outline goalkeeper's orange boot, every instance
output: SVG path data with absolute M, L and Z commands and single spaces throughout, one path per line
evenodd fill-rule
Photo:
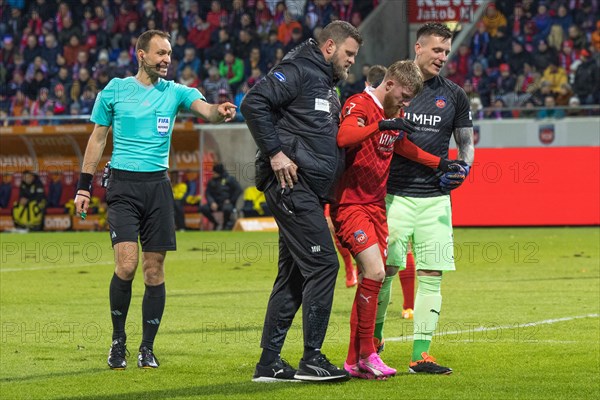
M 402 319 L 413 319 L 413 315 L 414 313 L 413 309 L 409 308 L 407 309 L 403 309 L 401 316 Z
M 454 371 L 450 368 L 437 364 L 435 359 L 427 353 L 421 353 L 422 359 L 409 363 L 409 372 L 417 374 L 417 373 L 428 374 L 436 374 L 449 375 Z

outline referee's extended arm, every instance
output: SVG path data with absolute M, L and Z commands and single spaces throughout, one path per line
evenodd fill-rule
M 190 109 L 195 115 L 204 119 L 211 123 L 230 122 L 235 116 L 237 107 L 233 104 L 229 102 L 225 102 L 220 104 L 210 104 L 203 100 L 199 99 L 193 102 Z

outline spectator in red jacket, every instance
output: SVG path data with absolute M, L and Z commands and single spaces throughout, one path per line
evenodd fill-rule
M 457 73 L 457 64 L 455 61 L 451 61 L 446 64 L 446 73 L 445 77 L 463 88 L 466 75 L 462 74 Z
M 470 73 L 471 57 L 470 47 L 466 44 L 460 44 L 456 61 L 457 64 L 456 69 L 457 73 L 465 76 Z
M 211 28 L 211 32 L 219 28 L 221 17 L 228 17 L 227 11 L 221 8 L 221 2 L 217 0 L 213 0 L 211 3 L 211 9 L 208 13 L 206 18 L 208 23 L 209 23 Z
M 88 51 L 86 47 L 80 43 L 80 38 L 76 35 L 72 35 L 69 40 L 69 45 L 64 47 L 64 55 L 65 61 L 67 66 L 71 68 L 74 66 L 77 61 L 78 54 L 82 51 L 84 52 Z
M 208 48 L 210 44 L 211 32 L 209 23 L 204 21 L 200 15 L 196 15 L 194 23 L 192 28 L 189 32 L 187 36 L 187 40 L 197 49 L 204 51 L 204 49 Z
M 120 33 L 122 34 L 126 32 L 129 22 L 133 21 L 138 22 L 139 17 L 135 10 L 132 10 L 128 4 L 124 3 L 119 7 L 119 14 L 116 18 L 112 29 L 112 33 Z
M 571 67 L 571 64 L 578 60 L 579 60 L 579 56 L 573 48 L 573 41 L 569 40 L 565 40 L 562 44 L 562 49 L 558 56 L 559 62 L 559 67 L 561 67 L 566 71 L 570 71 Z

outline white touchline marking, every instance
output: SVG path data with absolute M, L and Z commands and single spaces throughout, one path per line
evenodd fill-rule
M 32 271 L 47 270 L 56 269 L 77 268 L 81 268 L 93 266 L 104 265 L 114 265 L 114 261 L 105 261 L 101 262 L 93 262 L 77 264 L 69 265 L 48 265 L 36 267 L 26 268 L 28 267 L 21 268 L 15 267 L 3 268 L 5 267 L 0 268 L 0 272 L 17 272 Z M 169 262 L 171 263 L 178 261 L 190 261 L 197 260 L 197 258 L 177 258 L 177 260 L 174 259 Z
M 536 326 L 540 325 L 551 324 L 579 319 L 590 318 L 596 318 L 600 317 L 600 314 L 595 313 L 593 314 L 589 314 L 577 316 L 565 317 L 545 320 L 534 322 L 525 323 L 518 325 L 511 325 L 487 327 L 476 327 L 466 330 L 459 330 L 443 332 L 434 334 L 434 337 L 438 336 L 459 335 L 464 333 L 481 332 L 493 331 L 507 329 L 507 330 L 512 329 Z M 408 336 L 385 338 L 385 341 L 404 341 L 413 339 L 413 334 Z
M 547 343 L 554 344 L 571 344 L 590 343 L 595 343 L 597 342 L 585 341 L 571 341 L 549 340 L 540 340 L 536 339 L 534 340 L 528 341 L 528 343 L 533 344 L 549 344 Z M 471 343 L 474 341 L 472 340 L 458 340 L 457 343 Z
M 4 268 L 0 269 L 0 272 L 4 273 L 5 272 L 23 272 L 43 270 L 61 269 L 72 268 L 81 268 L 102 265 L 109 265 L 115 262 L 111 261 L 109 262 L 98 262 L 81 264 L 65 265 L 53 265 L 43 266 L 28 268 Z

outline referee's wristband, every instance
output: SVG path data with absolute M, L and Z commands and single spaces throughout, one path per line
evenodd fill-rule
M 77 190 L 85 190 L 91 193 L 93 177 L 93 175 L 88 173 L 81 173 L 79 179 L 77 186 Z

